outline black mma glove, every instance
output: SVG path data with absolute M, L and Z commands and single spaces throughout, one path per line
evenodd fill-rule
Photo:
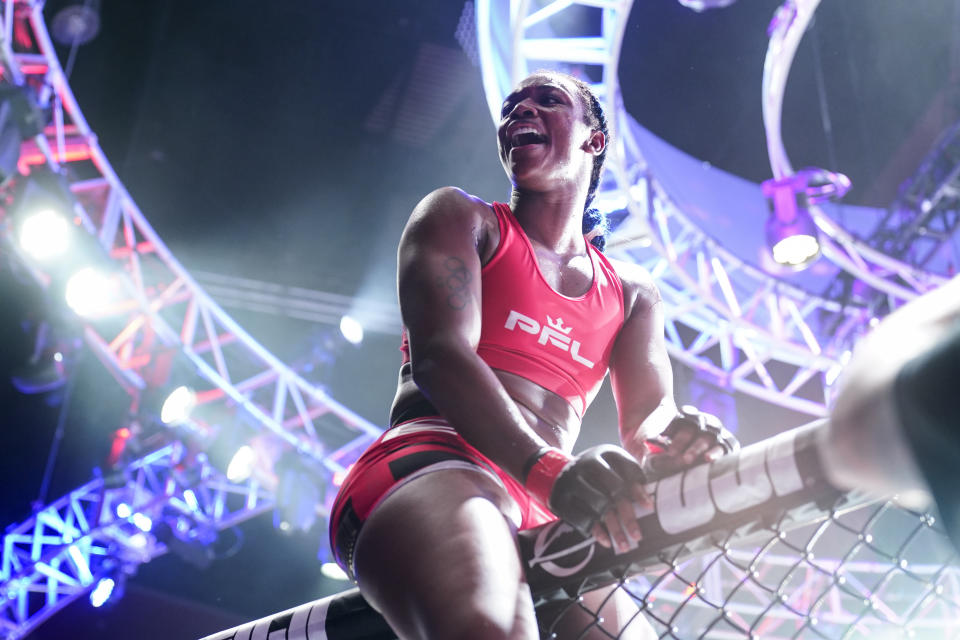
M 645 483 L 645 476 L 639 463 L 627 451 L 607 444 L 588 449 L 576 457 L 572 457 L 555 448 L 544 448 L 535 453 L 527 463 L 524 484 L 532 496 L 569 524 L 585 535 L 589 535 L 593 527 L 607 511 L 613 508 L 618 499 L 631 496 L 635 486 Z
M 707 444 L 702 453 L 704 454 L 717 446 L 721 447 L 725 455 L 736 452 L 740 449 L 740 444 L 734 435 L 724 427 L 716 416 L 700 411 L 694 407 L 688 405 L 682 407 L 678 414 L 660 435 L 644 441 L 649 454 L 643 461 L 643 468 L 650 479 L 657 479 L 705 461 L 702 457 L 688 463 L 682 458 L 694 443 L 707 440 Z

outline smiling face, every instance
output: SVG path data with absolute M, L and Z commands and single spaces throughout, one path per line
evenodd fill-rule
M 498 132 L 498 140 L 501 162 L 516 188 L 543 191 L 569 185 L 586 190 L 595 156 L 603 150 L 605 141 L 602 133 L 591 128 L 588 122 L 588 112 L 575 84 L 561 75 L 549 74 L 535 74 L 523 80 L 504 102 Z

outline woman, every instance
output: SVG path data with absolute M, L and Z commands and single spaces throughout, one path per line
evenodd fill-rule
M 399 297 L 405 326 L 403 366 L 391 417 L 392 427 L 358 462 L 342 487 L 331 517 L 332 545 L 339 562 L 354 576 L 367 600 L 381 612 L 401 638 L 538 638 L 537 625 L 514 536 L 516 529 L 536 526 L 559 516 L 621 553 L 643 538 L 633 515 L 635 504 L 645 504 L 639 459 L 648 456 L 648 443 L 679 416 L 672 395 L 672 374 L 664 343 L 661 300 L 649 275 L 635 265 L 608 262 L 584 237 L 582 219 L 598 185 L 607 143 L 607 125 L 597 100 L 582 82 L 564 74 L 543 71 L 527 78 L 505 99 L 498 131 L 499 157 L 514 186 L 509 205 L 487 203 L 452 187 L 437 190 L 417 204 L 399 246 Z M 571 455 L 583 415 L 610 370 L 624 449 L 607 448 Z M 717 457 L 724 449 L 715 431 L 676 428 L 662 458 L 684 465 Z M 641 638 L 651 629 L 643 622 L 632 625 Z

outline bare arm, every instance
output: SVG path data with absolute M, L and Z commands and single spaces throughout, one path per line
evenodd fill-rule
M 401 312 L 408 332 L 413 378 L 422 393 L 466 440 L 515 477 L 520 477 L 526 459 L 546 444 L 527 424 L 500 381 L 476 353 L 481 327 L 481 294 L 479 244 L 484 232 L 486 205 L 453 188 L 444 188 L 431 193 L 415 208 L 401 239 L 398 256 L 398 278 Z
M 648 273 L 636 265 L 621 265 L 622 279 L 629 299 L 633 295 L 630 313 L 619 336 L 611 358 L 611 378 L 618 409 L 621 441 L 627 450 L 643 463 L 646 471 L 656 476 L 672 473 L 688 466 L 714 459 L 739 448 L 736 439 L 723 428 L 718 418 L 687 407 L 679 411 L 673 397 L 672 371 L 664 336 L 663 302 L 656 287 Z
M 637 266 L 619 263 L 618 267 L 628 300 L 629 314 L 615 344 L 610 363 L 612 389 L 618 410 L 621 442 L 628 451 L 640 460 L 647 452 L 644 441 L 661 433 L 678 414 L 673 395 L 672 369 L 665 344 L 662 300 L 649 274 Z

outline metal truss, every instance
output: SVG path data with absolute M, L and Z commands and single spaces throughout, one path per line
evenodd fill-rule
M 74 214 L 99 245 L 116 288 L 109 308 L 83 324 L 84 340 L 125 391 L 136 397 L 148 390 L 148 373 L 172 354 L 186 362 L 194 377 L 206 386 L 202 401 L 223 414 L 240 412 L 273 446 L 297 451 L 320 462 L 331 475 L 343 472 L 381 430 L 306 380 L 264 348 L 219 307 L 169 251 L 143 215 L 106 158 L 72 94 L 44 24 L 41 0 L 3 0 L 0 49 L 3 81 L 31 87 L 53 119 L 41 134 L 22 145 L 18 168 L 24 176 L 44 167 L 66 177 L 75 200 Z M 198 457 L 189 456 L 187 469 L 175 470 L 181 445 L 173 444 L 129 466 L 121 477 L 96 480 L 36 513 L 32 519 L 10 530 L 4 538 L 0 591 L 4 594 L 0 624 L 5 638 L 18 638 L 84 592 L 106 571 L 146 562 L 167 549 L 165 543 L 152 534 L 137 532 L 116 517 L 114 505 L 122 499 L 152 518 L 173 509 L 183 513 L 178 534 L 188 539 L 207 531 L 231 526 L 273 507 L 271 494 L 255 481 L 233 486 Z M 18 251 L 6 212 L 0 213 L 0 238 L 14 252 Z M 23 263 L 41 287 L 50 285 L 51 276 L 24 258 Z M 176 475 L 182 470 L 195 479 L 187 483 Z
M 891 308 L 899 306 L 913 298 L 942 284 L 947 279 L 943 275 L 923 270 L 923 264 L 903 262 L 895 256 L 902 256 L 903 247 L 896 244 L 875 244 L 857 238 L 831 220 L 819 207 L 811 206 L 810 211 L 824 236 L 821 242 L 824 256 L 847 273 L 888 297 Z M 781 178 L 794 172 L 784 147 L 781 135 L 781 118 L 783 98 L 789 73 L 797 47 L 821 0 L 786 0 L 774 16 L 770 29 L 770 39 L 764 65 L 762 86 L 763 114 L 771 167 L 774 177 Z M 901 232 L 888 227 L 886 231 Z
M 924 269 L 955 235 L 960 226 L 960 121 L 943 133 L 932 150 L 924 159 L 915 173 L 902 187 L 897 199 L 890 208 L 886 216 L 866 241 L 889 255 L 903 255 L 911 264 Z
M 87 593 L 101 577 L 128 571 L 170 550 L 182 553 L 185 548 L 209 545 L 218 532 L 274 508 L 274 497 L 255 478 L 241 483 L 232 483 L 200 456 L 196 458 L 179 442 L 172 442 L 133 462 L 111 476 L 99 477 L 38 511 L 30 519 L 6 530 L 0 561 L 0 637 L 11 639 L 22 637 L 65 606 Z
M 712 375 L 720 386 L 759 397 L 772 403 L 815 416 L 825 415 L 831 385 L 849 356 L 849 348 L 874 318 L 864 305 L 842 304 L 789 285 L 730 253 L 697 226 L 658 179 L 645 160 L 636 122 L 624 109 L 618 81 L 619 52 L 631 5 L 630 0 L 557 0 L 550 2 L 478 0 L 476 10 L 481 67 L 488 103 L 496 122 L 502 97 L 527 73 L 544 66 L 564 69 L 586 76 L 606 109 L 614 143 L 608 151 L 607 174 L 596 201 L 602 208 L 627 210 L 628 215 L 607 243 L 611 255 L 643 264 L 654 276 L 665 300 L 668 346 L 673 358 Z M 830 240 L 823 254 L 843 270 L 903 302 L 939 284 L 945 279 L 899 262 L 853 239 L 818 210 L 814 215 Z M 768 85 L 767 74 L 785 78 L 790 62 L 777 57 L 778 50 L 768 55 L 764 98 L 782 100 Z M 567 12 L 580 12 L 572 19 L 553 22 L 565 31 L 557 38 L 550 23 Z M 599 12 L 598 20 L 582 20 L 584 10 Z M 776 35 L 770 49 L 776 49 Z
M 216 391 L 204 397 L 243 409 L 257 424 L 288 445 L 323 462 L 333 472 L 343 471 L 351 455 L 381 433 L 379 429 L 298 375 L 250 336 L 205 293 L 159 238 L 117 176 L 80 111 L 59 64 L 42 19 L 42 2 L 5 2 L 3 54 L 5 75 L 34 86 L 53 111 L 53 122 L 41 135 L 23 145 L 20 162 L 23 173 L 38 165 L 46 165 L 65 174 L 78 203 L 77 212 L 87 230 L 95 236 L 110 259 L 113 276 L 119 286 L 110 308 L 88 322 L 84 332 L 88 344 L 129 393 L 138 393 L 146 388 L 143 374 L 160 353 L 178 350 Z

